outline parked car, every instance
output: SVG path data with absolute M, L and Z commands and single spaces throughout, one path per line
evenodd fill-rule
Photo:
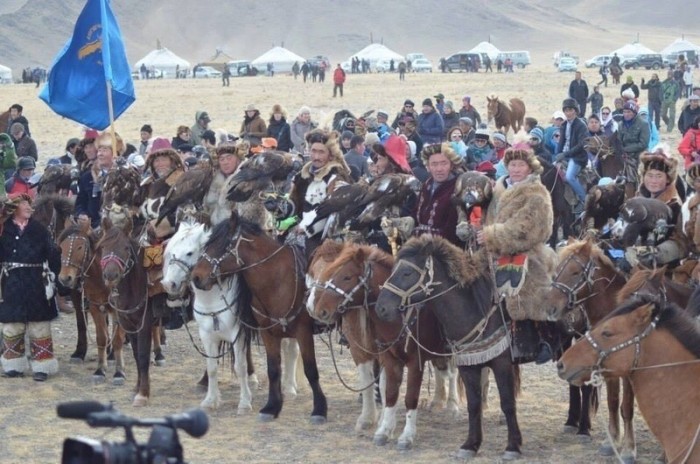
M 433 72 L 433 67 L 432 63 L 428 60 L 423 58 L 424 59 L 415 59 L 412 63 L 412 70 L 415 72 Z
M 531 64 L 530 55 L 528 51 L 508 51 L 506 52 L 502 52 L 497 55 L 496 62 L 499 59 L 505 62 L 507 58 L 510 58 L 514 66 L 520 69 L 524 69 L 526 66 Z
M 306 61 L 311 65 L 320 65 L 321 63 L 325 63 L 326 67 L 326 71 L 331 69 L 331 64 L 329 58 L 325 56 L 321 55 L 317 55 L 315 56 L 310 58 Z M 300 67 L 304 63 L 299 63 Z
M 592 58 L 584 62 L 587 69 L 588 68 L 600 67 L 606 62 L 609 64 L 611 60 L 611 56 L 609 55 L 597 55 Z
M 411 61 L 411 63 L 418 59 L 427 59 L 427 57 L 422 53 L 407 53 L 405 57 L 406 61 Z
M 227 63 L 232 77 L 242 76 L 247 75 L 245 72 L 250 62 L 249 60 L 232 60 Z
M 670 54 L 663 56 L 663 61 L 665 66 L 667 66 L 671 69 L 675 69 L 678 62 L 678 58 L 681 54 L 685 58 L 687 62 L 691 63 L 695 62 L 698 55 L 697 50 L 684 50 L 686 51 L 681 51 Z
M 577 64 L 575 59 L 570 57 L 563 57 L 559 59 L 558 68 L 558 72 L 577 72 Z
M 645 54 L 625 59 L 620 64 L 626 69 L 637 69 L 642 67 L 646 69 L 652 69 L 656 70 L 664 67 L 664 62 L 663 58 L 661 54 Z
M 554 53 L 553 58 L 555 67 L 558 67 L 559 63 L 562 58 L 567 57 L 574 59 L 576 64 L 580 63 L 579 62 L 579 57 L 574 55 L 567 51 L 559 51 Z
M 214 68 L 210 66 L 198 66 L 194 72 L 194 78 L 222 78 L 222 73 Z
M 375 65 L 375 68 L 376 72 L 390 72 L 391 64 L 391 60 L 387 60 L 383 59 L 385 60 L 378 60 Z M 394 64 L 394 71 L 396 71 L 398 67 L 398 63 L 395 59 Z
M 475 56 L 476 60 L 477 69 L 481 68 L 481 58 L 479 54 L 475 53 L 460 52 L 452 55 L 446 58 L 446 67 L 449 72 L 458 71 L 467 71 L 467 65 Z

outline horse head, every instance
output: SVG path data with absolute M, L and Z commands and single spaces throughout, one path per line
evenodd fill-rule
M 61 251 L 61 270 L 58 276 L 59 282 L 64 286 L 71 289 L 76 289 L 82 277 L 90 266 L 93 257 L 95 242 L 88 220 L 78 224 L 72 223 L 66 225 L 64 230 L 57 240 Z
M 189 282 L 191 272 L 200 257 L 211 234 L 206 225 L 196 223 L 182 222 L 174 236 L 169 240 L 165 249 L 163 266 L 164 272 L 161 284 L 170 295 L 178 296 L 183 294 Z
M 491 122 L 498 113 L 500 101 L 497 95 L 492 92 L 487 98 L 487 109 L 488 121 Z
M 128 235 L 130 230 L 125 231 L 120 228 L 113 225 L 109 218 L 103 218 L 101 225 L 102 229 L 102 236 L 96 247 L 101 251 L 100 266 L 102 270 L 102 275 L 105 286 L 111 291 L 115 290 L 117 286 L 134 267 L 142 264 L 137 262 L 139 257 L 138 246 Z
M 556 273 L 551 283 L 551 288 L 547 296 L 547 300 L 551 320 L 558 320 L 576 308 L 583 301 L 592 294 L 595 281 L 595 273 L 600 269 L 599 256 L 603 253 L 593 242 L 591 237 L 581 240 L 569 239 L 566 246 L 559 250 L 559 263 L 556 269 Z
M 322 287 L 321 282 L 321 275 L 326 268 L 336 259 L 344 248 L 345 244 L 331 239 L 327 239 L 315 250 L 308 268 L 305 278 L 305 282 L 307 290 L 306 308 L 310 315 L 315 318 L 314 310 L 317 292 Z

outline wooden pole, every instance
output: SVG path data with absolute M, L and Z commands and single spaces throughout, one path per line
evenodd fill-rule
M 108 109 L 110 121 L 110 129 L 112 145 L 112 153 L 115 158 L 121 154 L 117 153 L 116 133 L 114 123 L 114 114 L 112 96 L 112 86 L 111 81 L 107 80 L 106 83 L 107 91 L 107 95 Z

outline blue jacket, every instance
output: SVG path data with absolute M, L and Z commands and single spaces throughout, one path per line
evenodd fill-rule
M 92 173 L 89 169 L 81 175 L 78 184 L 78 193 L 75 204 L 75 217 L 84 214 L 90 218 L 92 228 L 96 228 L 100 225 L 101 191 L 95 191 Z
M 441 115 L 436 111 L 434 110 L 429 113 L 422 113 L 418 116 L 417 123 L 417 131 L 424 143 L 429 144 L 440 143 L 443 141 L 444 129 L 444 122 Z

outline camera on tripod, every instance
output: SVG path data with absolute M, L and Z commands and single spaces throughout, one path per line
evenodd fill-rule
M 121 443 L 96 440 L 82 437 L 65 439 L 63 447 L 61 464 L 184 464 L 183 448 L 180 443 L 177 430 L 181 429 L 194 438 L 199 438 L 206 434 L 209 424 L 207 414 L 200 409 L 193 409 L 182 413 L 155 419 L 138 419 L 126 416 L 116 410 L 112 406 L 93 401 L 64 402 L 57 406 L 57 415 L 62 418 L 83 420 L 93 427 L 122 427 L 125 432 L 125 441 Z M 133 433 L 133 427 L 151 427 L 152 431 L 147 443 L 138 444 Z

